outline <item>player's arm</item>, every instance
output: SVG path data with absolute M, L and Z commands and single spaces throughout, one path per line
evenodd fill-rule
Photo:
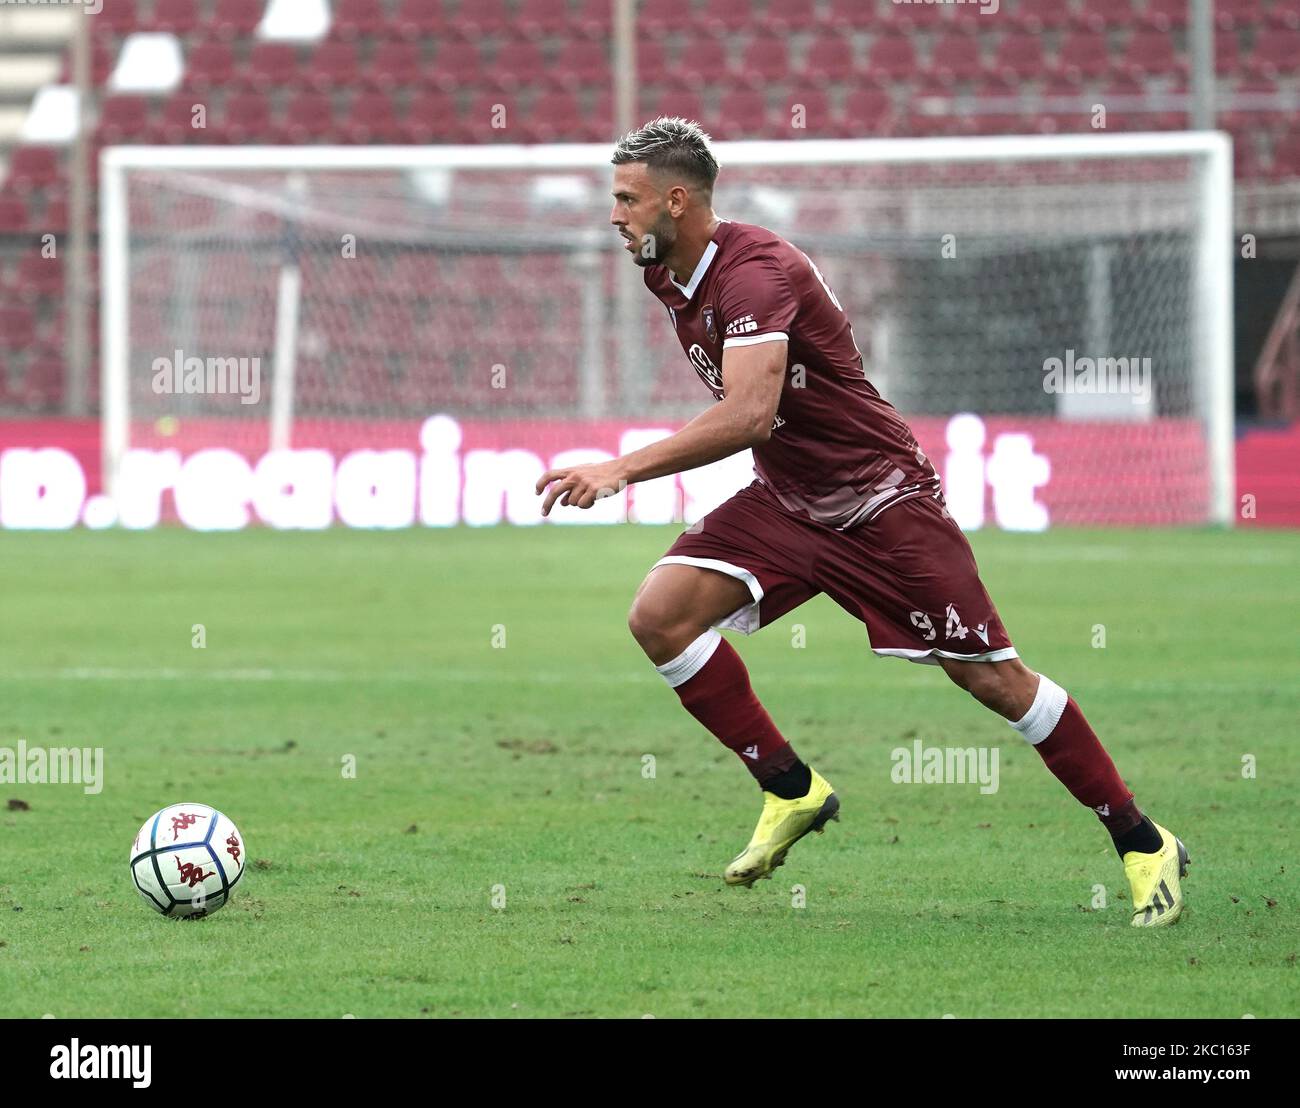
M 611 461 L 546 471 L 536 484 L 537 493 L 553 480 L 541 513 L 546 516 L 554 502 L 584 508 L 630 484 L 707 465 L 768 440 L 784 385 L 788 342 L 785 338 L 748 345 L 725 347 L 722 362 L 724 397 L 671 436 Z

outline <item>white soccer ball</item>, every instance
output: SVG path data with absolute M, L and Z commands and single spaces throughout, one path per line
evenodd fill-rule
M 228 816 L 204 804 L 181 803 L 163 808 L 143 824 L 131 847 L 130 864 L 133 881 L 142 898 L 161 914 L 176 917 L 197 917 L 210 914 L 224 906 L 243 874 L 247 851 L 242 836 Z

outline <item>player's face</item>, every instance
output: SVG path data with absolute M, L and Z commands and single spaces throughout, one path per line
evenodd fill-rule
M 676 226 L 668 211 L 663 194 L 656 188 L 645 164 L 633 162 L 615 167 L 613 193 L 614 201 L 610 220 L 627 242 L 625 247 L 637 265 L 645 267 L 659 263 L 666 259 L 676 240 Z

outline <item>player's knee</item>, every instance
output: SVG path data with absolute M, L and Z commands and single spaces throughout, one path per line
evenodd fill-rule
M 1022 677 L 1015 669 L 995 664 L 971 661 L 961 662 L 945 667 L 950 678 L 984 706 L 1004 716 L 1012 715 L 1019 705 L 1022 694 Z
M 672 638 L 675 630 L 675 623 L 661 605 L 638 594 L 628 613 L 628 625 L 630 633 L 646 652 L 652 656 L 662 653 L 666 643 Z

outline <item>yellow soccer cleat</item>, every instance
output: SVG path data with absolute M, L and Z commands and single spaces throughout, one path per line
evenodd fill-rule
M 1160 927 L 1174 924 L 1181 916 L 1185 903 L 1179 879 L 1186 875 L 1189 856 L 1184 844 L 1166 829 L 1157 824 L 1156 828 L 1163 840 L 1160 852 L 1148 854 L 1132 851 L 1124 855 L 1123 860 L 1132 893 L 1133 914 L 1131 925 L 1135 927 Z
M 784 800 L 770 792 L 764 792 L 764 808 L 749 844 L 726 868 L 723 878 L 727 884 L 750 887 L 758 879 L 771 876 L 771 871 L 782 865 L 788 849 L 811 830 L 822 834 L 827 820 L 838 819 L 839 802 L 829 783 L 810 767 L 811 781 L 808 793 L 803 798 Z

